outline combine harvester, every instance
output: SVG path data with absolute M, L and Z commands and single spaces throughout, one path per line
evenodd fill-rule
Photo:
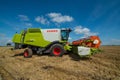
M 32 57 L 32 54 L 35 53 L 39 54 L 50 53 L 50 55 L 55 56 L 61 56 L 65 53 L 70 52 L 76 53 L 80 56 L 88 56 L 92 55 L 95 51 L 97 51 L 100 45 L 100 41 L 99 37 L 92 36 L 89 38 L 79 40 L 75 41 L 72 42 L 72 44 L 68 44 L 69 42 L 68 43 L 69 34 L 72 30 L 68 28 L 62 29 L 45 29 L 33 28 L 29 28 L 26 30 L 22 30 L 20 34 L 16 33 L 14 36 L 12 41 L 15 43 L 14 49 L 21 49 L 25 48 L 24 55 L 25 59 L 26 58 Z

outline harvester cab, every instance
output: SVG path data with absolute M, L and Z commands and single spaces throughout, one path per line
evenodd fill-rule
M 70 28 L 64 29 L 66 28 L 62 29 L 61 30 L 61 40 L 64 41 L 68 41 L 69 35 L 69 34 L 72 30 Z

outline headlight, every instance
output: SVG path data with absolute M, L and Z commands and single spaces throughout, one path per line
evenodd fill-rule
M 94 39 L 93 44 L 98 44 L 99 42 L 99 40 L 95 40 Z

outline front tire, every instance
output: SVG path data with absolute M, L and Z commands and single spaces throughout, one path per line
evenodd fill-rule
M 55 44 L 51 46 L 51 48 L 50 55 L 55 56 L 63 56 L 64 52 L 64 49 L 62 45 L 60 44 Z
M 32 53 L 32 49 L 29 48 L 25 50 L 24 53 L 24 58 L 28 58 L 32 57 L 33 51 Z

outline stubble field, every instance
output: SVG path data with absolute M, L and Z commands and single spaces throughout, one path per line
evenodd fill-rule
M 102 46 L 99 48 L 103 51 L 99 53 L 94 55 L 89 58 L 79 58 L 75 55 L 71 54 L 71 53 L 63 55 L 63 57 L 53 57 L 46 55 L 39 56 L 34 54 L 32 58 L 24 58 L 22 55 L 22 54 L 24 50 L 13 50 L 9 49 L 12 47 L 0 47 L 0 80 L 120 80 L 120 46 Z

